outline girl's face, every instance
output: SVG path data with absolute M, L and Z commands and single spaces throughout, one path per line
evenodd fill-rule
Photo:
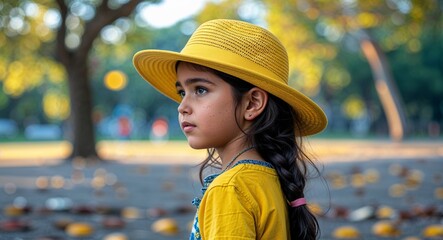
M 182 62 L 177 69 L 177 80 L 176 85 L 178 94 L 183 98 L 178 108 L 180 125 L 182 130 L 187 138 L 189 144 L 193 149 L 216 148 L 225 148 L 231 143 L 240 139 L 243 134 L 236 122 L 235 115 L 235 108 L 231 86 L 216 75 L 210 72 L 197 70 L 190 64 Z M 240 125 L 243 123 L 239 121 Z

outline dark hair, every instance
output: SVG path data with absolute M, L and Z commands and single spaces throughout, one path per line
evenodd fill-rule
M 243 129 L 248 141 L 254 145 L 256 149 L 263 159 L 273 165 L 278 174 L 282 190 L 288 202 L 304 197 L 304 190 L 310 171 L 310 165 L 316 173 L 320 173 L 319 170 L 303 150 L 301 132 L 298 115 L 291 106 L 284 101 L 270 94 L 266 108 L 256 119 L 249 129 Z M 288 205 L 288 211 L 291 239 L 307 240 L 316 239 L 320 236 L 320 230 L 318 222 L 316 218 L 310 211 L 306 205 L 293 208 Z M 202 66 L 192 64 L 196 70 L 209 71 L 213 73 L 225 81 L 232 86 L 234 101 L 238 105 L 244 93 L 245 93 L 255 86 L 238 78 L 216 70 Z M 200 170 L 200 179 L 202 182 L 204 169 L 211 166 L 220 167 L 220 162 L 214 157 L 216 149 L 208 149 L 208 157 L 201 163 Z

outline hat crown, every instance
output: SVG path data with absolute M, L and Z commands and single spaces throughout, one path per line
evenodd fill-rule
M 286 50 L 280 41 L 271 33 L 267 30 L 249 23 L 235 20 L 223 19 L 218 19 L 204 23 L 195 31 L 182 51 L 185 52 L 187 48 L 192 48 L 196 45 L 213 47 L 230 52 L 250 61 L 268 70 L 278 76 L 278 80 L 287 84 L 288 80 L 288 58 Z

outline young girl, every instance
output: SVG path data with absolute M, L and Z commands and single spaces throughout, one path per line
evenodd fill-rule
M 221 173 L 207 176 L 203 181 L 202 198 L 193 200 L 197 210 L 190 239 L 317 239 L 319 235 L 319 226 L 317 220 L 307 207 L 304 192 L 309 166 L 315 166 L 302 150 L 302 137 L 320 132 L 326 127 L 327 121 L 324 113 L 316 104 L 303 94 L 288 86 L 288 60 L 286 51 L 278 39 L 268 31 L 260 27 L 242 21 L 218 19 L 204 23 L 196 30 L 180 53 L 160 50 L 146 50 L 136 53 L 133 60 L 138 73 L 159 91 L 179 103 L 179 121 L 190 146 L 196 149 L 208 149 L 209 157 L 201 164 L 200 175 L 202 179 L 203 170 L 210 166 L 221 167 Z

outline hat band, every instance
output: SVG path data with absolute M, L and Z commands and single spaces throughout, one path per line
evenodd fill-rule
M 244 80 L 242 76 L 255 76 L 259 75 L 265 78 L 275 80 L 283 84 L 287 85 L 287 79 L 282 79 L 277 75 L 268 69 L 261 66 L 250 60 L 239 55 L 226 50 L 210 46 L 194 45 L 187 45 L 181 52 L 182 56 L 190 57 L 189 62 L 195 63 L 215 69 L 219 71 L 225 72 L 240 78 Z

